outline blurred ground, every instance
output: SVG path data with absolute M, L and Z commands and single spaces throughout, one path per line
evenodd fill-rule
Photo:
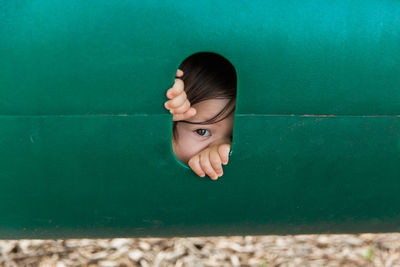
M 207 266 L 254 266 L 263 267 L 278 266 L 282 267 L 299 266 L 374 266 L 392 267 L 400 266 L 400 233 L 386 234 L 334 235 L 259 236 L 212 237 L 192 238 L 134 238 L 112 239 L 78 239 L 56 240 L 0 240 L 0 266 L 54 266 L 58 267 L 75 266 L 92 266 L 115 267 L 142 266 L 192 266 L 196 267 Z

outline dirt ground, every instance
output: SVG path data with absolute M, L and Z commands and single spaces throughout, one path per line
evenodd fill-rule
M 372 266 L 392 267 L 400 266 L 400 233 L 392 233 L 388 234 L 331 235 L 260 236 L 209 237 L 183 238 L 146 238 L 90 239 L 42 240 L 0 240 L 0 266 L 54 266 L 58 267 L 75 266 L 91 266 L 114 267 L 143 266 L 192 266 L 196 267 L 207 266 L 253 266 L 262 267 L 279 266 L 283 267 L 298 266 Z

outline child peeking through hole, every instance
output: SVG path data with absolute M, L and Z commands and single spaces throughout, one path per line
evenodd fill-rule
M 184 60 L 177 71 L 174 86 L 167 91 L 166 95 L 169 100 L 163 105 L 173 114 L 173 135 L 172 144 L 174 153 L 179 160 L 188 165 L 198 176 L 203 177 L 207 174 L 214 181 L 223 175 L 222 164 L 228 164 L 230 150 L 232 142 L 232 135 L 236 95 L 236 73 L 232 64 L 223 57 L 213 53 L 196 53 Z

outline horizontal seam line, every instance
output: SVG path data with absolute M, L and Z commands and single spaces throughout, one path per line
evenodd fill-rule
M 294 116 L 303 117 L 400 117 L 400 115 L 332 115 L 319 115 L 301 114 L 238 114 L 235 116 L 244 117 L 248 116 L 273 117 L 296 117 Z
M 15 115 L 10 115 L 0 114 L 0 117 L 140 117 L 159 116 L 172 117 L 172 114 L 72 114 L 58 115 L 54 114 L 54 115 L 50 114 L 42 115 L 23 115 L 19 114 Z M 319 115 L 303 114 L 235 114 L 235 116 L 240 117 L 251 117 L 249 116 L 257 117 L 255 116 L 262 117 L 293 117 L 297 116 L 302 117 L 400 117 L 400 115 L 337 115 L 331 114 L 327 115 L 323 114 Z
M 169 114 L 77 114 L 55 115 L 19 115 L 21 114 L 15 115 L 6 115 L 0 114 L 0 117 L 139 117 L 158 116 L 163 116 L 167 117 L 168 116 L 172 116 Z

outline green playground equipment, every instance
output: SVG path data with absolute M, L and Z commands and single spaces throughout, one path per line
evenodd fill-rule
M 320 0 L 280 1 L 206 1 L 58 0 L 2 0 L 0 8 L 0 239 L 42 238 L 165 236 L 387 232 L 400 231 L 400 0 L 324 1 Z M 237 69 L 238 93 L 231 161 L 224 169 L 224 176 L 216 181 L 199 177 L 175 158 L 171 150 L 172 117 L 163 107 L 166 90 L 172 86 L 177 68 L 185 58 L 197 52 L 215 52 L 227 58 Z

